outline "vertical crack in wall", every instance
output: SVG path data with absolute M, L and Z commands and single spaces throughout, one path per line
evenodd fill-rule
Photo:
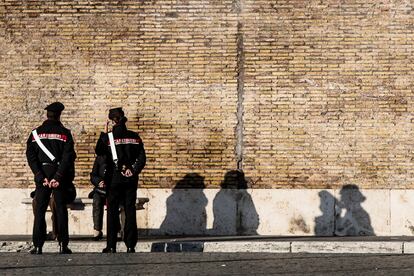
M 235 129 L 236 143 L 235 150 L 237 166 L 237 169 L 242 170 L 243 168 L 243 162 L 244 140 L 244 108 L 243 104 L 244 96 L 244 78 L 245 70 L 244 66 L 245 60 L 244 43 L 243 24 L 240 19 L 238 19 L 237 32 L 237 68 L 236 66 L 237 74 L 237 114 L 236 112 L 237 120 L 237 124 Z M 241 11 L 241 4 L 238 0 L 238 15 Z
M 335 195 L 336 195 L 334 192 L 334 196 L 333 213 L 333 231 L 332 236 L 335 236 L 336 230 L 337 213 L 337 207 L 336 209 L 337 204 L 337 200 L 338 201 Z

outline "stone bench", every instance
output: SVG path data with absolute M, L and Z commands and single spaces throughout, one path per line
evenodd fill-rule
M 86 205 L 92 205 L 94 199 L 90 199 L 86 197 L 77 197 L 72 203 L 68 204 L 68 208 L 72 210 L 83 210 Z M 138 197 L 137 200 L 136 204 L 136 208 L 137 210 L 141 210 L 145 209 L 144 204 L 149 202 L 149 198 L 143 197 Z M 28 197 L 29 198 L 24 198 L 22 201 L 23 204 L 32 205 L 32 198 Z M 49 212 L 49 207 L 48 210 Z

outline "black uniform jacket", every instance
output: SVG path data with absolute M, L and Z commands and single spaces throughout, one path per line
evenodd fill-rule
M 55 162 L 52 162 L 46 154 L 40 149 L 31 133 L 27 141 L 26 155 L 30 167 L 35 176 L 35 180 L 36 184 L 41 184 L 44 178 L 53 179 L 63 183 L 72 183 L 75 171 L 74 168 L 74 162 L 76 158 L 76 154 L 74 148 L 74 142 L 70 131 L 61 124 L 61 122 L 53 120 L 46 120 L 41 126 L 37 128 L 37 132 L 42 142 L 45 146 L 56 158 Z M 50 169 L 51 166 L 54 169 Z
M 146 157 L 143 142 L 137 133 L 132 131 L 127 130 L 126 125 L 122 124 L 113 126 L 113 133 L 114 139 L 118 160 L 117 164 L 114 164 L 110 146 L 108 134 L 102 132 L 95 149 L 97 155 L 106 155 L 108 165 L 107 170 L 109 175 L 112 175 L 112 182 L 134 181 L 138 181 L 138 175 L 144 168 L 146 161 Z M 120 172 L 126 169 L 130 169 L 134 175 L 128 179 L 121 176 Z
M 106 181 L 105 177 L 106 175 L 106 166 L 107 168 L 106 160 L 106 156 L 101 155 L 96 157 L 91 174 L 90 175 L 90 180 L 92 184 L 96 187 L 98 187 L 99 183 L 102 181 Z

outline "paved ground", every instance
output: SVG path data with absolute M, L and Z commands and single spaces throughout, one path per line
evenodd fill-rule
M 269 253 L 315 253 L 328 254 L 332 253 L 339 254 L 345 253 L 352 254 L 414 254 L 414 237 L 293 237 L 259 236 L 195 237 L 145 237 L 141 236 L 136 248 L 137 252 L 145 253 L 154 252 L 193 252 L 216 253 L 241 253 L 246 252 Z M 90 236 L 72 236 L 70 242 L 70 246 L 75 253 L 99 253 L 106 245 L 105 240 L 97 242 L 92 240 Z M 21 252 L 28 251 L 31 247 L 31 236 L 0 236 L 0 252 Z M 53 253 L 58 251 L 58 243 L 55 241 L 47 241 L 43 249 L 44 253 Z M 123 242 L 119 242 L 117 246 L 119 252 L 127 251 Z
M 297 254 L 234 253 L 144 253 L 128 254 L 124 253 L 110 254 L 74 254 L 70 255 L 44 254 L 40 256 L 35 256 L 24 253 L 0 253 L 0 275 L 34 275 L 44 273 L 58 275 L 163 275 L 265 275 L 273 274 L 292 275 L 408 275 L 414 275 L 414 255 L 363 255 L 349 254 L 345 255 Z

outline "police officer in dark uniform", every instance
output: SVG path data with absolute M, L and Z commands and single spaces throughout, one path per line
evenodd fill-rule
M 106 184 L 108 205 L 107 206 L 107 246 L 102 253 L 116 253 L 117 234 L 119 226 L 119 206 L 120 202 L 124 203 L 125 216 L 124 239 L 128 253 L 134 253 L 137 240 L 136 203 L 137 194 L 138 176 L 144 167 L 146 162 L 146 157 L 143 142 L 137 133 L 127 129 L 126 125 L 127 119 L 124 115 L 122 108 L 109 109 L 108 117 L 114 124 L 112 132 L 106 133 L 102 133 L 96 145 L 96 155 L 106 155 L 108 163 L 107 170 L 109 180 Z M 111 144 L 115 146 L 111 150 Z
M 69 190 L 74 190 L 73 184 L 74 172 L 74 162 L 76 155 L 74 148 L 74 142 L 70 130 L 64 127 L 60 121 L 60 117 L 61 113 L 64 109 L 64 105 L 59 102 L 54 102 L 46 107 L 47 113 L 47 120 L 39 127 L 32 131 L 27 142 L 26 156 L 30 167 L 35 176 L 35 182 L 36 186 L 35 195 L 35 214 L 33 232 L 33 240 L 34 248 L 29 252 L 32 254 L 42 254 L 42 247 L 45 240 L 46 226 L 45 215 L 52 192 L 56 206 L 56 218 L 57 223 L 58 239 L 60 247 L 59 253 L 64 254 L 68 254 L 72 253 L 68 246 L 69 239 L 68 228 L 68 215 L 66 203 L 74 199 L 73 195 L 69 195 Z

